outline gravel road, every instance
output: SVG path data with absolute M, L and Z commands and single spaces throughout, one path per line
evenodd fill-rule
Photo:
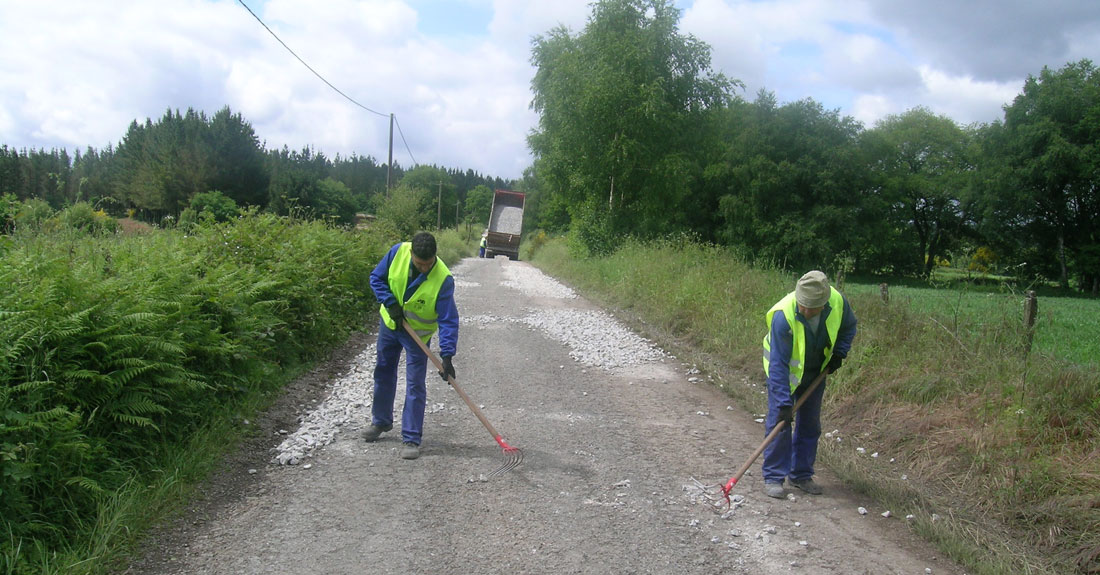
M 904 518 L 888 516 L 871 501 L 846 489 L 825 469 L 817 477 L 827 493 L 816 497 L 793 493 L 784 501 L 763 497 L 758 463 L 734 489 L 744 499 L 728 515 L 716 515 L 700 500 L 692 478 L 708 483 L 725 482 L 763 439 L 763 426 L 706 383 L 707 377 L 623 326 L 608 314 L 527 263 L 500 259 L 467 259 L 452 267 L 462 322 L 456 366 L 458 381 L 510 445 L 524 449 L 522 466 L 487 482 L 484 478 L 504 461 L 503 453 L 455 392 L 439 379 L 430 375 L 422 454 L 417 461 L 400 460 L 398 426 L 375 444 L 363 443 L 358 433 L 369 421 L 374 354 L 373 335 L 357 334 L 325 364 L 292 384 L 273 408 L 257 421 L 240 422 L 255 431 L 203 487 L 195 504 L 147 538 L 140 554 L 120 573 L 154 574 L 621 573 L 773 573 L 960 574 L 964 572 L 910 532 Z M 756 365 L 744 367 L 744 381 L 762 377 Z

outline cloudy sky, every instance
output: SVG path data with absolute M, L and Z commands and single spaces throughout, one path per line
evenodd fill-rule
M 530 40 L 560 24 L 580 33 L 590 13 L 590 0 L 242 0 L 0 0 L 0 143 L 17 148 L 102 148 L 119 142 L 132 120 L 158 119 L 167 110 L 199 109 L 209 115 L 226 106 L 243 115 L 268 149 L 311 147 L 329 156 L 359 154 L 386 161 L 390 114 L 395 114 L 394 160 L 401 165 L 433 164 L 507 178 L 519 177 L 531 161 L 524 139 L 538 119 L 530 109 Z M 1090 0 L 676 0 L 682 14 L 679 30 L 711 45 L 713 68 L 747 84 L 742 95 L 751 100 L 761 88 L 774 92 L 781 104 L 809 97 L 871 126 L 882 117 L 922 105 L 964 124 L 1001 119 L 1003 106 L 1019 94 L 1026 76 L 1084 58 L 1100 61 L 1100 1 Z M 355 103 L 334 91 L 283 47 L 246 8 L 246 4 L 304 62 Z

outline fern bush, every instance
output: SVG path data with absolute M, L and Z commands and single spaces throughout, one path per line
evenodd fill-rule
M 133 236 L 92 234 L 60 224 L 58 230 L 15 233 L 0 261 L 0 411 L 0 553 L 8 571 L 20 572 L 81 537 L 105 497 L 153 468 L 159 456 L 181 444 L 199 428 L 250 396 L 272 391 L 300 366 L 328 351 L 375 310 L 368 277 L 391 238 L 250 212 L 235 222 L 202 222 L 186 233 L 178 229 Z
M 94 234 L 113 233 L 117 230 L 117 221 L 102 211 L 96 211 L 88 202 L 77 202 L 58 213 L 57 217 L 66 227 Z

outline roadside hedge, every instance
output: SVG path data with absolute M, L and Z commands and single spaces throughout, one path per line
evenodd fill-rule
M 278 388 L 296 368 L 331 350 L 374 311 L 368 275 L 387 247 L 397 240 L 384 231 L 349 231 L 319 223 L 251 213 L 229 223 L 204 223 L 186 232 L 162 229 L 141 235 L 95 234 L 65 225 L 50 231 L 16 231 L 0 244 L 0 430 L 0 551 L 9 571 L 37 565 L 92 523 L 104 497 L 150 469 L 160 454 L 182 444 L 199 427 L 249 395 Z

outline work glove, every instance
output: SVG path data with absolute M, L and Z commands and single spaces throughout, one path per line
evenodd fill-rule
M 451 356 L 445 356 L 440 359 L 442 359 L 443 371 L 439 372 L 441 378 L 449 383 L 448 376 L 451 378 L 455 378 L 455 370 L 453 365 Z
M 778 413 L 777 422 L 785 422 L 789 428 L 793 425 L 793 406 L 788 405 L 779 408 Z
M 395 324 L 394 329 L 396 331 L 403 331 L 404 316 L 402 306 L 395 304 L 386 308 L 388 314 Z
M 841 368 L 843 360 L 841 357 L 834 355 L 827 364 L 826 373 L 831 374 L 835 372 Z

